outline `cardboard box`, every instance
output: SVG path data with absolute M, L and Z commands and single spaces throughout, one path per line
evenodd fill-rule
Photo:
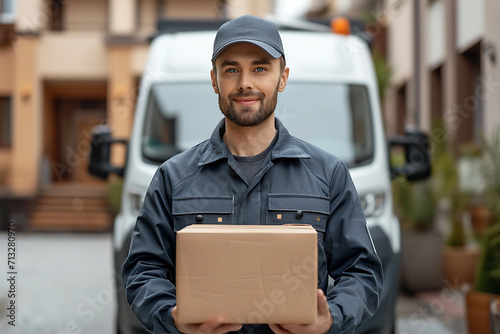
M 243 225 L 215 225 L 202 224 L 188 226 L 177 233 L 176 284 L 178 315 L 178 323 L 202 323 L 216 316 L 223 316 L 225 323 L 254 324 L 292 323 L 307 324 L 314 323 L 317 319 L 317 232 L 310 225 L 271 225 L 265 226 Z

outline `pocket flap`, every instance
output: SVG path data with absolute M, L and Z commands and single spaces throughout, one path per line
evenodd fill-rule
M 268 201 L 268 209 L 275 211 L 296 211 L 300 210 L 306 212 L 311 212 L 329 215 L 329 198 L 321 196 L 313 195 L 287 194 L 269 194 Z
M 175 215 L 200 214 L 208 214 L 212 213 L 217 214 L 232 214 L 233 210 L 233 197 L 229 196 L 195 196 L 191 197 L 178 197 L 173 199 L 172 204 L 172 214 Z

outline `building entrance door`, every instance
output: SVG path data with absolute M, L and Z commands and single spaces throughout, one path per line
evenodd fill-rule
M 76 183 L 101 183 L 102 181 L 92 176 L 88 172 L 90 149 L 91 131 L 94 126 L 104 122 L 106 115 L 106 104 L 104 100 L 56 100 L 55 106 L 57 122 L 58 152 L 58 167 L 54 173 L 55 181 L 68 181 Z

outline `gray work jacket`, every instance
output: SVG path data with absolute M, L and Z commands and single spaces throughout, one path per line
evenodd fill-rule
M 361 322 L 372 315 L 378 307 L 383 283 L 382 267 L 373 245 L 359 199 L 347 167 L 336 157 L 290 135 L 280 121 L 276 119 L 278 138 L 268 157 L 264 168 L 248 183 L 221 136 L 224 131 L 224 119 L 220 122 L 209 139 L 167 161 L 160 166 L 152 179 L 134 229 L 129 254 L 123 266 L 122 276 L 128 301 L 134 314 L 147 329 L 156 333 L 179 333 L 172 322 L 171 309 L 176 304 L 175 269 L 176 232 L 188 225 L 197 223 L 218 224 L 218 218 L 223 216 L 223 221 L 229 224 L 260 224 L 309 223 L 318 231 L 318 287 L 326 293 L 329 274 L 335 281 L 335 285 L 327 296 L 333 323 L 329 333 L 352 333 Z M 239 333 L 273 333 L 267 325 L 245 325 Z

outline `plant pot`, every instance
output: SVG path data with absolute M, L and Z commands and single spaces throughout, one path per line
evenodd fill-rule
M 486 206 L 482 205 L 473 205 L 469 208 L 470 214 L 472 227 L 476 234 L 480 237 L 484 236 L 485 231 L 490 225 L 492 221 L 492 217 L 491 213 Z
M 475 273 L 480 256 L 480 249 L 477 247 L 445 247 L 442 251 L 444 279 L 453 286 L 458 287 L 462 286 L 466 284 L 470 286 L 473 285 Z
M 419 231 L 408 230 L 402 232 L 401 248 L 401 286 L 402 290 L 408 293 L 414 293 L 418 291 L 429 290 L 437 290 L 443 287 L 442 257 L 435 255 L 441 253 L 444 240 L 442 234 L 435 230 Z
M 491 332 L 494 333 L 500 333 L 500 298 L 496 298 L 498 299 L 492 301 L 490 305 L 490 316 Z
M 492 302 L 497 296 L 490 294 L 479 292 L 471 291 L 466 294 L 466 313 L 467 319 L 468 333 L 473 334 L 491 334 L 490 315 L 490 306 Z

